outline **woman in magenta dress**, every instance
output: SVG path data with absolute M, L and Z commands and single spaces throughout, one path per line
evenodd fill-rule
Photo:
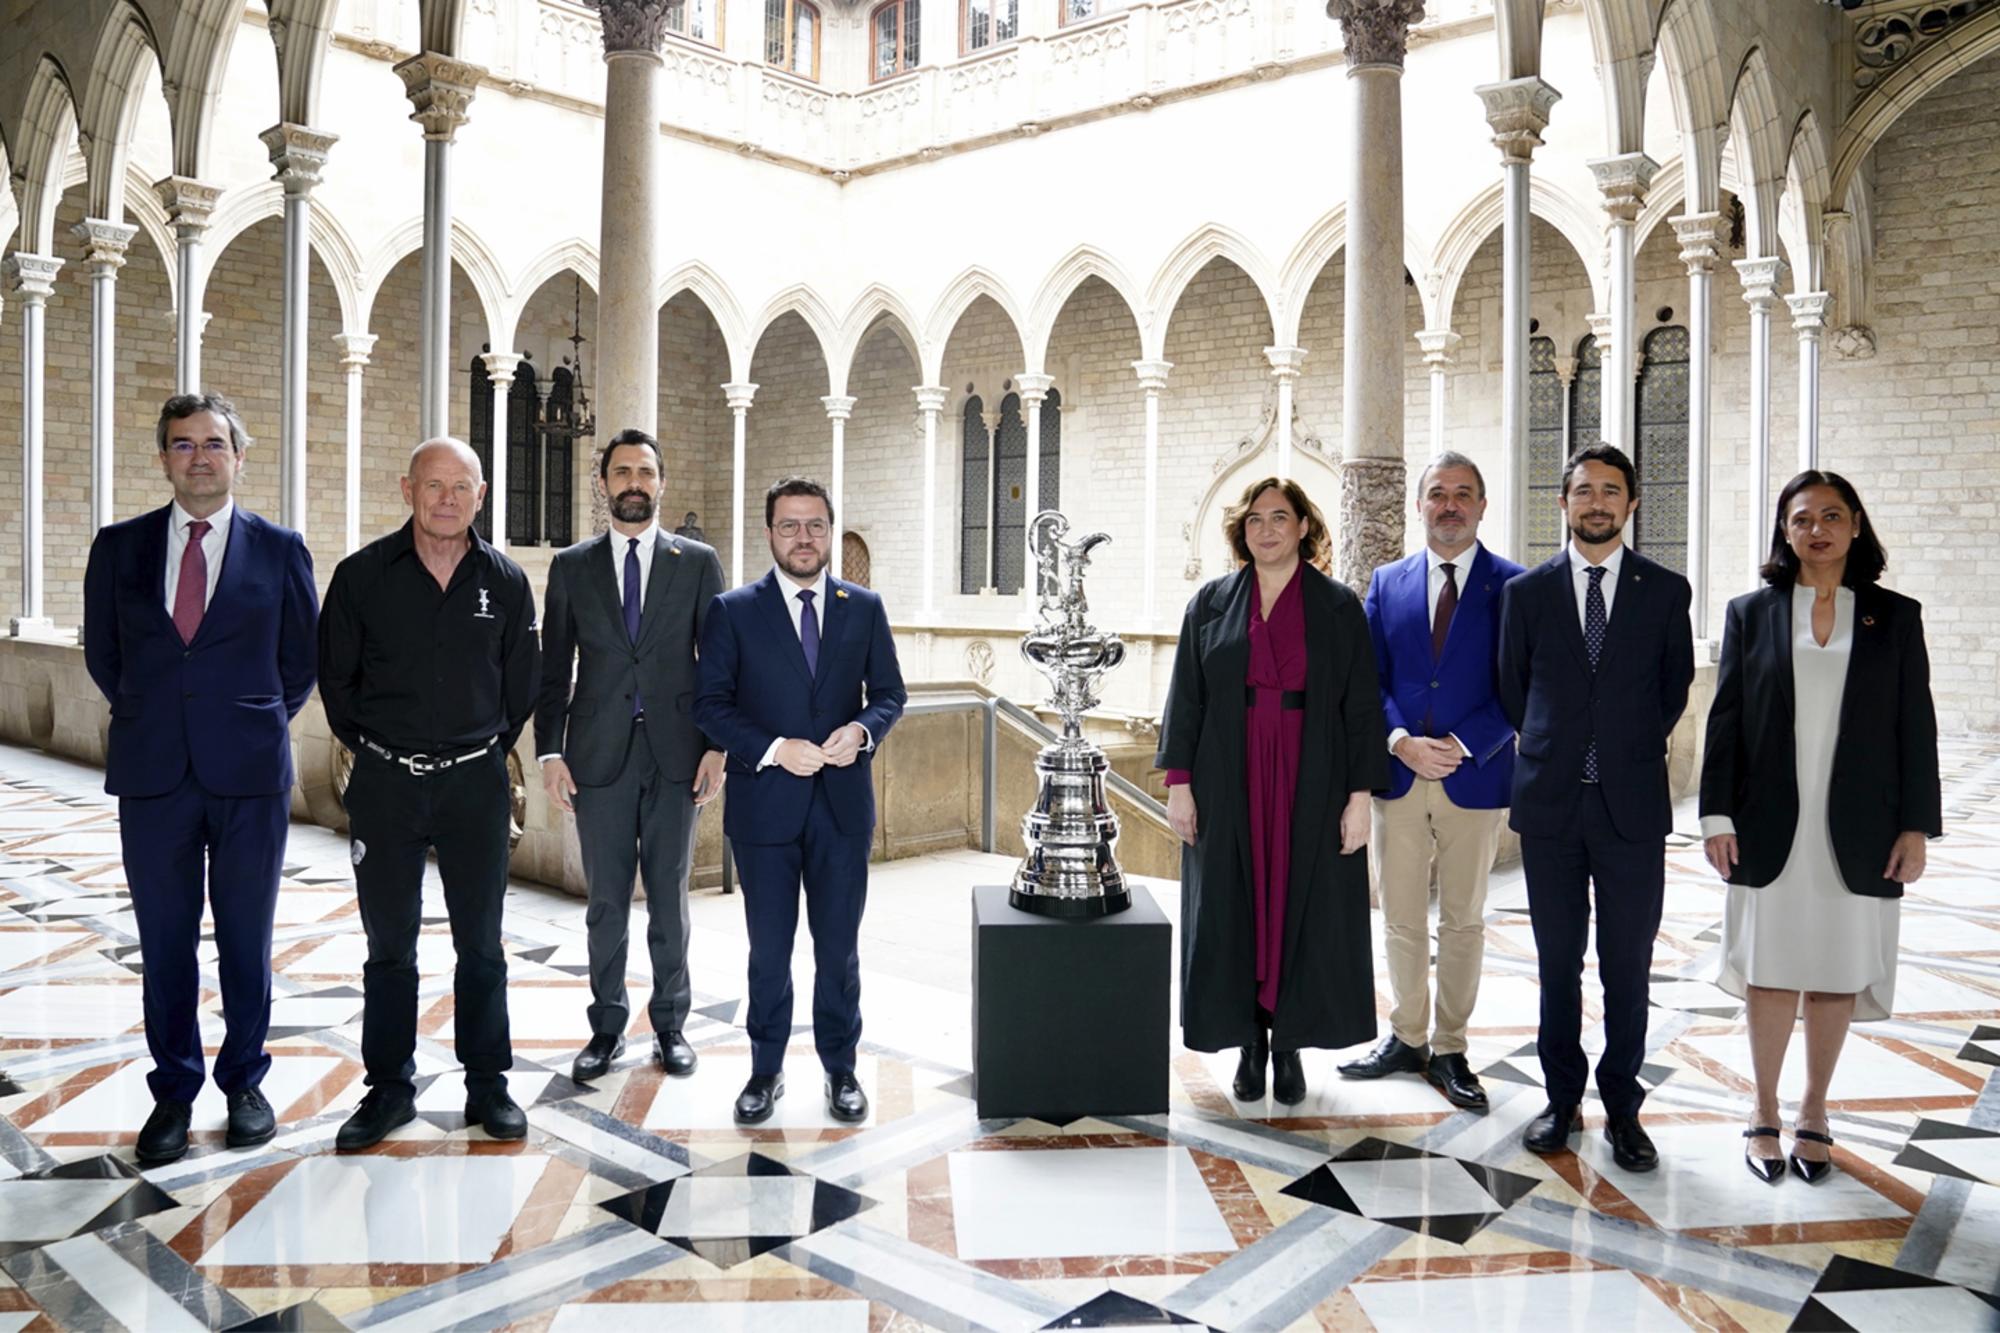
M 1203 586 L 1188 606 L 1180 637 L 1155 763 L 1167 772 L 1169 820 L 1183 840 L 1181 935 L 1183 1042 L 1195 1050 L 1242 1049 L 1233 1089 L 1238 1101 L 1262 1100 L 1268 1059 L 1274 1097 L 1294 1105 L 1307 1094 L 1299 1050 L 1351 1046 L 1376 1036 L 1365 849 L 1370 822 L 1369 793 L 1388 782 L 1386 735 L 1369 637 L 1359 598 L 1314 567 L 1329 543 L 1324 518 L 1296 482 L 1268 478 L 1252 484 L 1225 518 L 1225 533 L 1243 567 Z

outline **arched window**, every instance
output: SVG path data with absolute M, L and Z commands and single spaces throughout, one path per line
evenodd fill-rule
M 1684 573 L 1687 559 L 1689 360 L 1690 339 L 1686 327 L 1675 325 L 1656 328 L 1643 340 L 1643 365 L 1638 382 L 1634 464 L 1641 482 L 1641 502 L 1633 542 L 1651 558 Z
M 856 532 L 848 531 L 842 534 L 842 549 L 841 576 L 844 581 L 866 588 L 871 586 L 872 563 L 870 550 L 865 540 Z
M 1586 335 L 1576 347 L 1577 367 L 1570 391 L 1571 408 L 1568 452 L 1573 454 L 1576 450 L 1602 441 L 1601 349 L 1596 335 Z
M 1018 0 L 962 0 L 963 7 L 961 19 L 962 54 L 1015 40 L 1019 33 Z
M 506 429 L 507 487 L 507 538 L 510 544 L 533 545 L 540 540 L 542 525 L 540 509 L 542 477 L 540 440 L 536 425 L 538 401 L 535 366 L 525 356 L 517 368 L 509 390 Z
M 988 534 L 990 449 L 982 399 L 974 394 L 967 399 L 962 414 L 962 459 L 960 560 L 961 568 L 960 591 L 964 594 L 976 593 L 987 584 L 990 552 Z
M 1100 13 L 1108 13 L 1118 6 L 1111 0 L 1105 0 L 1104 4 L 1097 0 L 1058 0 L 1059 16 L 1059 24 L 1063 26 L 1095 17 Z
M 1529 343 L 1528 432 L 1524 497 L 1525 510 L 1524 559 L 1531 566 L 1549 558 L 1563 545 L 1563 524 L 1557 503 L 1562 469 L 1567 453 L 1564 429 L 1564 389 L 1556 365 L 1555 343 L 1548 337 L 1534 337 Z
M 573 438 L 567 435 L 549 434 L 544 436 L 544 463 L 543 514 L 544 530 L 550 545 L 562 548 L 573 542 Z M 569 368 L 559 366 L 552 372 L 547 411 L 549 421 L 567 424 L 571 420 L 573 375 Z
M 890 0 L 873 11 L 870 21 L 871 41 L 871 81 L 879 81 L 913 69 L 918 65 L 920 57 L 920 0 Z
M 479 458 L 483 475 L 490 477 L 492 473 L 494 436 L 491 381 L 482 355 L 474 355 L 470 363 L 469 443 Z M 487 499 L 482 503 L 474 525 L 480 535 L 490 541 L 492 537 L 490 514 L 492 497 L 489 489 Z
M 818 9 L 806 0 L 765 0 L 765 63 L 817 82 L 819 75 L 819 49 L 820 17 Z
M 1019 396 L 1010 392 L 1004 397 L 994 443 L 994 474 L 992 587 L 1004 594 L 1016 593 L 1021 589 L 1025 558 L 1025 526 L 1029 515 L 1025 493 L 1028 441 Z
M 719 48 L 723 42 L 723 8 L 718 0 L 670 0 L 666 10 L 666 25 L 672 32 Z

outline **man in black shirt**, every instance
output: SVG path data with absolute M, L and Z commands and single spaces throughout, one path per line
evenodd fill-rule
M 343 1152 L 370 1147 L 415 1116 L 413 1086 L 423 871 L 428 850 L 436 849 L 457 960 L 454 979 L 456 1052 L 466 1072 L 467 1119 L 500 1140 L 525 1137 L 526 1117 L 505 1091 L 511 1055 L 500 922 L 507 873 L 510 807 L 506 757 L 532 712 L 539 669 L 533 594 L 525 572 L 471 529 L 487 490 L 477 454 L 449 438 L 429 440 L 413 451 L 401 491 L 412 512 L 410 522 L 343 559 L 334 572 L 320 623 L 320 685 L 330 729 L 356 756 L 346 800 L 360 912 L 369 947 L 364 973 L 363 1057 L 370 1091 L 336 1137 Z

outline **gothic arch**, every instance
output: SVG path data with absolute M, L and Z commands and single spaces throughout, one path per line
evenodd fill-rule
M 828 396 L 844 393 L 844 382 L 837 386 L 833 380 L 835 369 L 832 351 L 836 343 L 837 323 L 823 299 L 808 285 L 799 284 L 788 288 L 773 297 L 765 306 L 757 319 L 747 340 L 748 352 L 738 378 L 747 379 L 758 347 L 773 324 L 786 313 L 797 314 L 813 335 L 828 373 Z
M 513 338 L 513 327 L 500 321 L 505 313 L 504 284 L 491 249 L 463 220 L 454 219 L 451 238 L 452 259 L 467 276 L 479 301 L 491 344 L 505 347 Z M 352 331 L 366 330 L 379 289 L 397 264 L 422 248 L 423 220 L 420 216 L 405 221 L 386 235 L 357 267 L 357 317 L 347 327 Z
M 1688 167 L 1682 178 L 1687 212 L 1712 212 L 1720 208 L 1719 153 L 1728 125 L 1729 96 L 1710 0 L 1668 0 L 1660 15 L 1655 39 L 1682 134 L 1682 156 Z M 1660 192 L 1657 175 L 1653 192 Z
M 1336 206 L 1309 229 L 1287 257 L 1278 280 L 1279 307 L 1274 325 L 1274 339 L 1277 346 L 1296 345 L 1306 300 L 1325 267 L 1346 244 L 1346 203 Z M 1427 328 L 1437 315 L 1438 282 L 1430 263 L 1430 256 L 1413 233 L 1405 229 L 1403 263 L 1407 271 L 1418 278 L 1418 289 Z
M 948 342 L 959 321 L 974 302 L 981 296 L 991 299 L 1006 315 L 1023 349 L 1022 370 L 1026 369 L 1026 325 L 1019 304 L 1004 283 L 983 267 L 974 266 L 965 270 L 943 290 L 924 328 L 923 346 L 929 362 L 922 366 L 926 383 L 938 383 L 942 374 L 942 363 Z
M 1586 0 L 1584 6 L 1604 97 L 1607 154 L 1618 155 L 1642 151 L 1647 85 L 1653 60 L 1653 29 L 1647 0 Z
M 339 301 L 344 329 L 352 330 L 366 329 L 367 306 L 360 300 L 363 288 L 362 267 L 353 239 L 334 212 L 321 201 L 311 209 L 309 237 L 313 253 L 325 266 Z M 283 215 L 283 186 L 273 179 L 226 190 L 212 217 L 201 251 L 204 268 L 211 271 L 218 259 L 239 236 L 259 221 Z M 166 251 L 170 276 L 175 268 L 171 244 Z M 164 227 L 164 208 L 157 210 Z
M 26 253 L 53 255 L 54 216 L 63 190 L 63 178 L 77 125 L 76 106 L 67 74 L 54 57 L 46 54 L 38 61 L 32 74 L 12 164 L 16 173 L 19 232 L 15 248 Z
M 833 371 L 843 393 L 854 362 L 868 336 L 879 320 L 886 323 L 908 352 L 913 363 L 921 369 L 925 361 L 922 344 L 916 332 L 917 321 L 901 298 L 880 284 L 871 284 L 853 303 L 841 324 L 836 351 L 838 369 Z
M 1780 215 L 1785 244 L 1792 261 L 1796 292 L 1818 292 L 1824 279 L 1824 215 L 1828 205 L 1829 174 L 1824 140 L 1814 113 L 1809 107 L 1801 116 L 1793 132 L 1785 175 L 1786 189 Z
M 1942 38 L 1917 51 L 1863 95 L 1850 112 L 1838 135 L 1830 172 L 1829 198 L 1843 199 L 1866 158 L 1890 127 L 1917 102 L 1962 70 L 2000 49 L 2000 8 L 1976 16 Z
M 1788 124 L 1782 119 L 1767 58 L 1759 46 L 1749 49 L 1738 72 L 1732 97 L 1730 148 L 1743 189 L 1747 226 L 1747 253 L 1752 257 L 1766 257 L 1776 254 L 1778 206 L 1783 184 Z
M 122 222 L 127 181 L 125 165 L 139 111 L 148 61 L 158 64 L 157 45 L 142 13 L 127 0 L 120 0 L 109 12 L 97 40 L 79 120 L 80 135 L 89 165 L 86 217 Z
M 1167 329 L 1179 300 L 1188 285 L 1213 259 L 1225 258 L 1245 273 L 1259 292 L 1274 333 L 1279 326 L 1277 305 L 1273 298 L 1273 284 L 1268 263 L 1257 249 L 1236 231 L 1215 223 L 1202 227 L 1169 252 L 1149 286 L 1146 306 L 1152 317 L 1142 331 L 1142 346 L 1146 359 L 1163 359 Z
M 1069 252 L 1042 283 L 1031 304 L 1025 362 L 1029 373 L 1040 373 L 1046 358 L 1047 346 L 1061 313 L 1078 287 L 1091 278 L 1099 278 L 1120 295 L 1137 328 L 1144 329 L 1150 321 L 1151 312 L 1141 305 L 1136 286 L 1119 264 L 1094 246 L 1082 245 Z
M 1472 259 L 1484 242 L 1503 222 L 1502 184 L 1496 180 L 1478 195 L 1445 228 L 1430 268 L 1438 276 L 1439 292 L 1430 327 L 1449 328 L 1454 315 L 1456 292 Z M 1568 240 L 1590 281 L 1594 303 L 1600 309 L 1608 307 L 1608 276 L 1602 263 L 1591 259 L 1603 250 L 1604 234 L 1597 210 L 1582 203 L 1557 186 L 1538 176 L 1531 178 L 1530 213 L 1550 224 Z
M 168 102 L 172 128 L 174 174 L 204 180 L 213 119 L 226 78 L 227 65 L 243 12 L 242 0 L 184 0 L 176 15 L 163 64 L 163 91 Z
M 747 377 L 754 340 L 748 337 L 742 307 L 724 281 L 711 268 L 699 261 L 688 261 L 668 274 L 656 294 L 658 306 L 663 307 L 683 290 L 691 292 L 703 303 L 722 334 L 730 360 L 732 377 L 739 380 Z M 592 267 L 584 275 L 596 289 L 596 254 L 594 248 L 590 252 Z

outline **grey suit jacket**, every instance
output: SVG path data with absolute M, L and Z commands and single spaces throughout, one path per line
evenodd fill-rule
M 703 752 L 713 747 L 689 717 L 696 684 L 696 650 L 709 605 L 724 588 L 720 562 L 712 547 L 662 531 L 656 539 L 636 643 L 624 626 L 621 594 L 609 546 L 615 533 L 600 534 L 559 552 L 550 567 L 542 625 L 542 682 L 534 720 L 537 755 L 562 754 L 578 786 L 607 786 L 618 777 L 632 733 L 633 694 L 638 691 L 645 710 L 644 736 L 662 773 L 671 781 L 692 781 Z

